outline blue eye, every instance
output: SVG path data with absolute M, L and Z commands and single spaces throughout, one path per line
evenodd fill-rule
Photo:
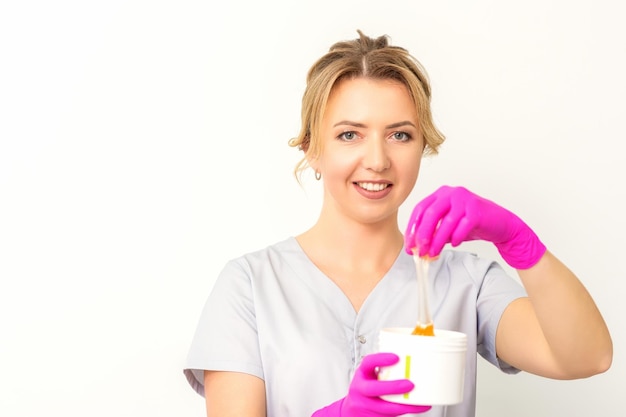
M 356 140 L 356 133 L 352 131 L 348 131 L 341 134 L 340 134 L 338 138 L 347 141 L 353 141 L 355 138 Z
M 393 139 L 399 141 L 404 142 L 408 141 L 412 138 L 411 135 L 405 132 L 395 132 L 393 135 Z

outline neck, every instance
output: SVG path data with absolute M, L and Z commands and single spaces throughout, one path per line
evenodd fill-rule
M 379 222 L 369 224 L 365 224 L 354 221 L 350 221 L 335 219 L 330 216 L 321 216 L 316 224 L 306 232 L 298 236 L 298 240 L 306 250 L 317 253 L 324 252 L 334 259 L 342 259 L 345 264 L 374 265 L 379 265 L 397 257 L 403 246 L 403 236 L 398 227 L 397 218 L 393 216 Z

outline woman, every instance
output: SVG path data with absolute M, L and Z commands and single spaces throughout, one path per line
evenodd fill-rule
M 423 68 L 405 49 L 389 45 L 387 36 L 372 39 L 359 32 L 359 39 L 334 44 L 310 69 L 303 99 L 301 133 L 289 143 L 305 153 L 297 172 L 311 167 L 324 186 L 323 204 L 317 223 L 304 233 L 228 262 L 216 282 L 202 314 L 184 372 L 192 386 L 206 398 L 207 416 L 328 416 L 393 416 L 411 413 L 433 416 L 473 416 L 475 412 L 476 352 L 505 372 L 525 371 L 551 378 L 568 379 L 585 377 L 608 370 L 612 359 L 612 341 L 600 313 L 579 280 L 544 247 L 533 231 L 513 213 L 460 187 L 442 187 L 417 205 L 403 235 L 398 226 L 398 210 L 416 184 L 422 155 L 435 154 L 444 139 L 432 122 L 430 110 L 430 86 Z M 423 256 L 437 257 L 431 268 L 432 305 L 435 328 L 462 331 L 469 336 L 463 403 L 448 408 L 394 404 L 378 398 L 383 394 L 404 393 L 413 389 L 409 380 L 377 382 L 376 369 L 397 362 L 396 355 L 376 351 L 376 338 L 381 327 L 413 327 L 417 316 L 415 268 L 410 254 L 415 249 Z M 458 250 L 442 250 L 449 242 L 453 247 L 473 238 L 494 242 L 505 261 L 518 270 L 523 287 L 494 262 Z M 587 329 L 587 337 L 579 338 L 581 328 Z

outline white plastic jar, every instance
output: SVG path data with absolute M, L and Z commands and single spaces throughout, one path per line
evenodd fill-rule
M 467 337 L 464 333 L 446 330 L 435 330 L 435 336 L 420 336 L 412 335 L 413 328 L 387 328 L 382 330 L 379 335 L 379 351 L 396 353 L 400 359 L 395 365 L 380 368 L 378 374 L 378 380 L 386 380 L 409 379 L 415 385 L 413 390 L 405 394 L 382 396 L 385 400 L 398 403 L 420 405 L 451 405 L 460 403 L 463 399 L 463 394 L 467 344 Z

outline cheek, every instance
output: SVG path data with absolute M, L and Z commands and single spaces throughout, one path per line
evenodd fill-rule
M 358 164 L 358 158 L 354 154 L 346 152 L 341 153 L 335 153 L 324 157 L 320 164 L 320 168 L 325 172 L 327 177 L 334 176 L 344 176 L 349 174 Z
M 420 159 L 416 162 L 414 158 L 409 161 L 406 161 L 406 165 L 405 163 L 401 172 L 398 177 L 402 179 L 400 183 L 402 188 L 407 194 L 411 192 L 415 185 L 417 181 L 419 175 L 420 165 Z
M 421 155 L 415 160 L 413 160 L 413 171 L 416 178 L 417 178 L 418 175 L 420 170 L 421 164 Z
M 416 183 L 419 175 L 419 169 L 414 169 L 407 173 L 407 185 L 410 191 L 411 190 L 412 190 Z
M 415 153 L 405 153 L 400 156 L 397 160 L 398 166 L 407 177 L 417 177 L 420 169 L 421 163 L 421 159 L 422 155 Z

